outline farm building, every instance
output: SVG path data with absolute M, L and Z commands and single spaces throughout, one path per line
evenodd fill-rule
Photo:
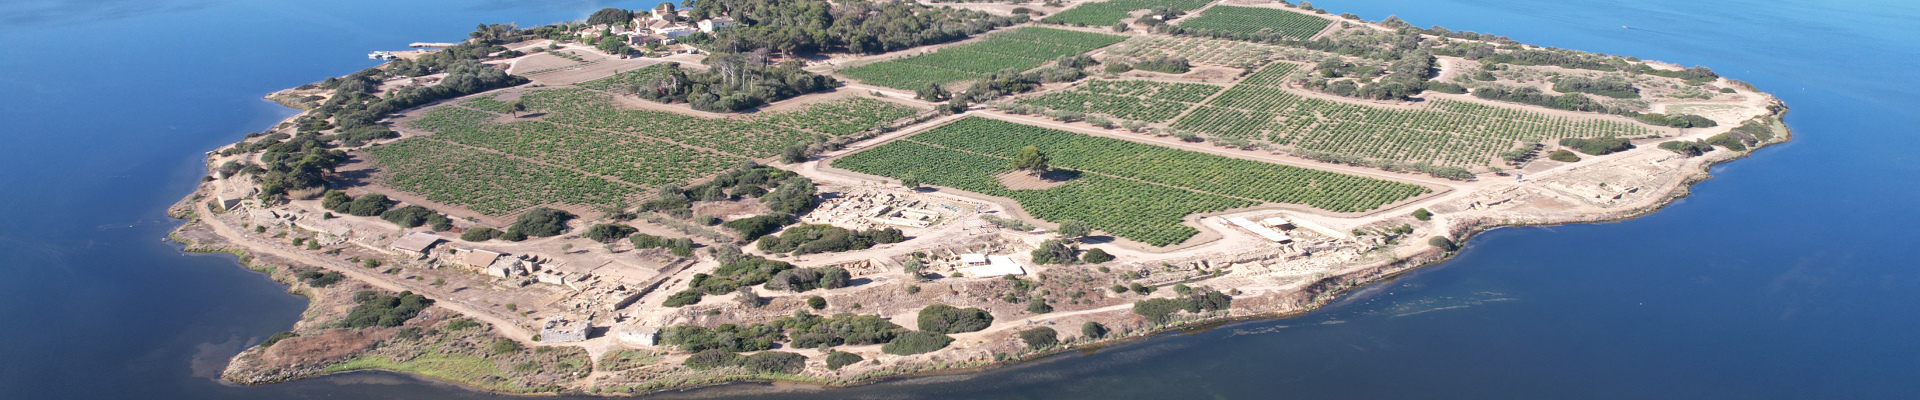
M 406 235 L 390 244 L 388 248 L 405 253 L 418 256 L 424 256 L 432 246 L 442 240 L 439 236 L 423 232 L 414 232 Z

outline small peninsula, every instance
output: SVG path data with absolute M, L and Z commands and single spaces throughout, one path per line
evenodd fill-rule
M 1712 166 L 1791 139 L 1780 100 L 1706 68 L 1518 43 L 1508 37 L 1330 13 L 1305 1 L 1111 0 L 1027 2 L 773 1 L 691 0 L 596 11 L 583 20 L 533 27 L 483 23 L 459 43 L 419 43 L 422 50 L 371 53 L 385 64 L 266 96 L 304 112 L 209 154 L 200 187 L 168 211 L 186 222 L 169 236 L 194 252 L 226 252 L 311 300 L 303 320 L 232 357 L 222 378 L 251 386 L 367 369 L 405 373 L 499 393 L 627 396 L 737 382 L 786 382 L 843 387 L 910 375 L 983 368 L 1210 323 L 1301 314 L 1355 288 L 1445 260 L 1477 233 L 1500 227 L 1602 222 L 1644 216 L 1687 194 Z

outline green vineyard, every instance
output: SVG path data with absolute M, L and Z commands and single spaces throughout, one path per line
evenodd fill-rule
M 1126 238 L 1160 246 L 1178 243 L 1198 232 L 1180 223 L 1183 216 L 1253 205 L 1262 202 L 1303 204 L 1338 212 L 1360 212 L 1429 192 L 1422 186 L 1246 160 L 980 118 L 967 118 L 833 161 L 833 166 L 865 173 L 894 177 L 912 176 L 932 184 L 1013 198 L 1037 218 L 1058 222 L 1070 219 L 1084 220 L 1105 231 Z M 1057 187 L 1039 190 L 1012 190 L 999 183 L 996 175 L 1011 171 L 1007 157 L 1028 145 L 1039 147 L 1056 167 L 1084 171 L 1078 178 Z
M 472 97 L 452 105 L 429 108 L 405 126 L 433 133 L 430 137 L 409 139 L 373 148 L 371 154 L 387 185 L 447 204 L 461 206 L 489 215 L 499 215 L 535 205 L 551 203 L 598 205 L 622 203 L 658 187 L 695 182 L 754 158 L 769 157 L 794 144 L 809 143 L 817 136 L 838 137 L 870 131 L 916 114 L 921 110 L 876 99 L 853 97 L 804 105 L 794 110 L 724 118 L 702 118 L 661 111 L 621 109 L 609 94 L 591 90 L 569 88 L 529 91 L 519 99 L 542 118 L 521 120 L 496 113 L 507 111 L 506 104 L 490 95 Z M 440 163 L 452 167 L 444 169 L 432 168 Z
M 1184 10 L 1194 10 L 1204 6 L 1213 0 L 1108 0 L 1108 1 L 1084 3 L 1042 19 L 1041 22 L 1071 25 L 1092 26 L 1111 26 L 1130 16 L 1133 11 L 1165 7 L 1172 7 Z
M 1280 9 L 1217 5 L 1204 11 L 1197 16 L 1184 19 L 1179 22 L 1180 27 L 1191 29 L 1202 29 L 1223 32 L 1250 34 L 1263 31 L 1280 34 L 1292 38 L 1303 39 L 1313 36 L 1325 28 L 1331 22 L 1322 18 Z
M 1552 116 L 1536 112 L 1440 99 L 1418 109 L 1387 108 L 1319 99 L 1293 94 L 1280 89 L 1298 66 L 1282 62 L 1267 66 L 1171 124 L 1171 128 L 1225 138 L 1265 140 L 1300 151 L 1327 153 L 1344 157 L 1464 167 L 1484 166 L 1493 163 L 1497 154 L 1529 142 L 1549 142 L 1572 137 L 1636 136 L 1656 133 L 1652 129 L 1636 123 Z
M 620 204 L 632 196 L 642 193 L 642 188 L 560 168 L 553 168 L 506 156 L 462 147 L 431 139 L 415 137 L 371 148 L 370 159 L 382 168 L 384 184 L 395 189 L 418 194 L 431 201 L 464 207 L 487 215 L 508 215 L 516 211 L 547 203 L 562 203 L 586 205 Z
M 1138 59 L 1165 57 L 1181 57 L 1195 63 L 1235 66 L 1244 65 L 1257 67 L 1275 59 L 1284 49 L 1277 46 L 1240 41 L 1204 38 L 1191 36 L 1136 35 L 1103 51 L 1108 54 Z
M 929 54 L 890 60 L 842 70 L 841 74 L 868 84 L 910 90 L 922 89 L 929 83 L 944 84 L 983 77 L 994 72 L 1009 68 L 1022 71 L 1033 69 L 1051 62 L 1062 56 L 1079 54 L 1122 41 L 1121 36 L 1046 28 L 1029 27 L 994 34 L 979 42 L 944 48 Z
M 1127 80 L 1121 81 L 1092 80 L 1071 90 L 1051 93 L 1040 96 L 1022 99 L 1016 102 L 1055 110 L 1103 114 L 1122 119 L 1155 123 L 1169 121 L 1195 104 L 1220 91 L 1222 87 L 1214 85 Z

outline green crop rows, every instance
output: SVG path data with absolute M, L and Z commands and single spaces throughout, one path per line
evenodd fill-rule
M 434 200 L 494 215 L 549 202 L 588 205 L 619 203 L 655 187 L 685 184 L 705 178 L 749 159 L 772 156 L 791 144 L 811 142 L 816 135 L 835 137 L 869 131 L 917 113 L 918 109 L 879 100 L 856 97 L 805 105 L 794 111 L 762 113 L 744 117 L 702 118 L 660 111 L 620 109 L 607 94 L 583 89 L 550 89 L 526 93 L 522 98 L 534 112 L 545 112 L 542 118 L 495 123 L 507 117 L 475 109 L 505 110 L 504 104 L 491 96 L 474 97 L 452 106 L 433 107 L 405 125 L 434 133 L 431 137 L 407 139 L 392 145 L 375 147 L 372 154 L 386 184 Z M 451 166 L 443 171 L 432 168 L 438 162 Z
M 1249 34 L 1264 31 L 1281 34 L 1288 37 L 1304 39 L 1318 33 L 1329 24 L 1328 20 L 1300 13 L 1278 9 L 1217 5 L 1204 11 L 1198 16 L 1188 18 L 1178 23 L 1181 27 L 1189 29 L 1204 29 L 1216 31 Z
M 1015 199 L 1032 216 L 1050 221 L 1083 220 L 1097 228 L 1118 236 L 1158 246 L 1177 244 L 1198 233 L 1197 229 L 1181 224 L 1185 215 L 1249 206 L 1255 202 L 1195 192 L 1123 179 L 1086 175 L 1062 185 L 1040 190 L 1012 190 L 1001 184 L 996 176 L 1011 171 L 1008 159 L 953 150 L 909 140 L 898 140 L 835 160 L 834 167 L 873 174 L 897 177 L 911 175 L 932 184 Z
M 1499 152 L 1509 150 L 1526 141 L 1548 142 L 1571 137 L 1634 136 L 1652 134 L 1651 129 L 1632 123 L 1551 116 L 1542 113 L 1449 100 L 1432 100 L 1424 109 L 1402 109 L 1378 107 L 1306 97 L 1286 92 L 1279 88 L 1296 66 L 1289 63 L 1276 63 L 1250 76 L 1175 122 L 1170 127 L 1226 138 L 1263 139 L 1299 150 L 1395 162 L 1422 162 L 1445 166 L 1473 167 L 1490 164 Z
M 1085 3 L 1044 18 L 1041 22 L 1072 25 L 1095 26 L 1111 26 L 1130 16 L 1132 11 L 1170 6 L 1184 10 L 1194 10 L 1204 6 L 1213 0 L 1107 0 L 1109 1 Z
M 1122 41 L 1121 36 L 1046 28 L 1029 27 L 994 34 L 979 42 L 945 48 L 930 54 L 890 60 L 842 70 L 842 74 L 868 84 L 916 91 L 929 83 L 943 84 L 979 78 L 1002 69 L 1029 70 L 1050 62 L 1061 56 L 1078 54 Z
M 910 175 L 933 184 L 1013 198 L 1036 217 L 1056 222 L 1078 218 L 1119 236 L 1159 246 L 1177 243 L 1193 235 L 1194 229 L 1179 224 L 1183 216 L 1256 204 L 1236 197 L 1273 202 L 1303 204 L 1339 212 L 1364 211 L 1430 191 L 1422 186 L 1233 158 L 979 118 L 968 118 L 836 160 L 832 165 L 855 171 L 893 177 Z M 1067 184 L 1043 190 L 1011 190 L 1000 184 L 994 175 L 1010 171 L 1006 157 L 1029 145 L 1039 147 L 1057 167 L 1088 172 Z
M 1136 35 L 1121 43 L 1106 49 L 1104 53 L 1138 59 L 1175 56 L 1186 58 L 1191 62 L 1209 64 L 1235 66 L 1245 65 L 1256 66 L 1263 65 L 1276 58 L 1283 50 L 1277 46 L 1230 40 L 1213 39 L 1189 36 Z
M 641 192 L 640 188 L 564 169 L 548 167 L 502 155 L 457 146 L 426 138 L 410 138 L 393 143 L 375 147 L 370 150 L 371 159 L 381 166 L 385 184 L 395 189 L 419 194 L 431 201 L 460 206 L 488 215 L 505 215 L 517 210 L 551 202 L 592 205 L 618 203 Z
M 1169 83 L 1131 80 L 1117 81 L 1093 80 L 1074 89 L 1020 100 L 1017 102 L 1055 110 L 1105 114 L 1118 118 L 1156 123 L 1171 120 L 1182 112 L 1222 89 L 1220 86 L 1186 83 Z

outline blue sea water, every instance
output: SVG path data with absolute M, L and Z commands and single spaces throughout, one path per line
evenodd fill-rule
M 1909 1 L 1337 0 L 1314 5 L 1375 20 L 1394 14 L 1413 23 L 1508 35 L 1522 42 L 1706 66 L 1775 93 L 1790 106 L 1794 141 L 1721 166 L 1686 199 L 1652 215 L 1619 223 L 1497 230 L 1473 239 L 1457 259 L 1357 292 L 1326 308 L 1296 318 L 1240 322 L 1205 331 L 1179 333 L 972 374 L 920 378 L 824 391 L 742 384 L 666 397 L 842 398 L 1915 398 L 1920 390 L 1920 264 L 1910 260 L 1920 241 L 1920 162 L 1916 162 L 1920 101 L 1911 90 L 1920 70 L 1920 5 Z M 605 5 L 640 9 L 646 3 L 583 1 L 121 1 L 14 0 L 0 4 L 0 35 L 10 46 L 0 60 L 0 226 L 0 399 L 496 398 L 397 375 L 368 373 L 258 387 L 230 387 L 212 379 L 228 356 L 299 319 L 306 301 L 222 256 L 185 254 L 158 239 L 177 224 L 162 213 L 203 175 L 202 154 L 292 114 L 259 98 L 265 93 L 374 65 L 362 55 L 419 41 L 454 41 L 479 22 L 533 24 L 579 18 Z

